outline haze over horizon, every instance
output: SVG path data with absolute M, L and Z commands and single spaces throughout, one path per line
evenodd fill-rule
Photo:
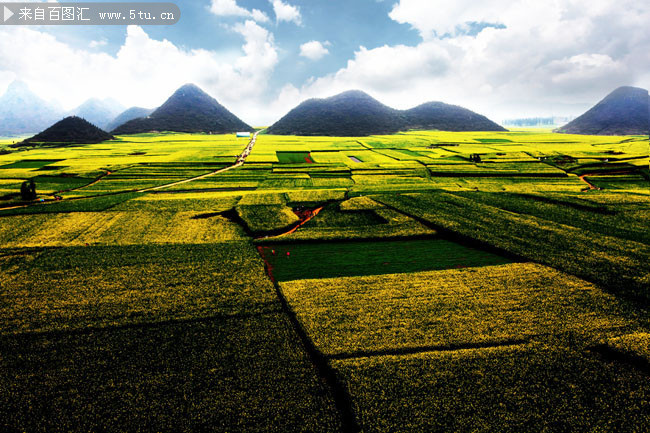
M 534 3 L 524 0 L 487 0 L 477 4 L 468 0 L 448 4 L 440 0 L 375 0 L 311 2 L 304 0 L 188 0 L 177 1 L 183 15 L 175 26 L 151 27 L 126 26 L 0 27 L 0 95 L 15 80 L 22 80 L 41 97 L 70 110 L 90 98 L 114 98 L 125 106 L 157 107 L 184 83 L 195 83 L 245 121 L 254 125 L 269 125 L 308 97 L 327 97 L 349 89 L 361 89 L 386 104 L 402 110 L 432 100 L 463 106 L 499 121 L 509 118 L 544 116 L 576 116 L 621 85 L 650 88 L 650 5 L 632 0 L 561 0 Z

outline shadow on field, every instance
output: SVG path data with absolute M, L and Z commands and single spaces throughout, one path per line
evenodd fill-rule
M 261 314 L 247 314 L 237 317 L 184 321 L 116 328 L 96 329 L 85 332 L 29 334 L 0 337 L 0 430 L 5 432 L 22 431 L 243 431 L 339 431 L 339 419 L 327 390 L 319 380 L 286 319 L 280 312 Z

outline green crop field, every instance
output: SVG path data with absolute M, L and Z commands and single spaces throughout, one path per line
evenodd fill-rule
M 0 431 L 240 431 L 379 432 L 402 431 L 645 431 L 650 423 L 650 233 L 650 177 L 647 136 L 577 136 L 535 130 L 467 132 L 414 131 L 370 137 L 304 137 L 261 134 L 243 166 L 232 166 L 249 141 L 230 135 L 164 133 L 123 136 L 101 144 L 13 149 L 1 141 L 0 164 Z M 32 201 L 21 198 L 21 183 L 34 180 L 38 197 Z
M 352 276 L 357 275 L 381 275 L 399 272 L 410 273 L 425 270 L 476 267 L 510 262 L 507 258 L 442 239 L 414 239 L 412 240 L 371 241 L 324 243 L 270 244 L 262 247 L 263 256 L 271 268 L 273 277 L 278 281 Z

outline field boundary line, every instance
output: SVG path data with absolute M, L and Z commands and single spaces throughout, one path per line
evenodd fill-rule
M 425 218 L 403 210 L 382 200 L 382 194 L 370 194 L 369 196 L 374 200 L 390 209 L 408 217 L 435 231 L 440 238 L 449 240 L 458 243 L 462 245 L 480 249 L 486 251 L 490 252 L 520 263 L 535 262 L 529 258 L 509 251 L 491 244 L 471 237 L 432 222 Z
M 516 340 L 510 340 L 490 342 L 463 343 L 459 344 L 422 346 L 377 350 L 364 350 L 353 352 L 327 355 L 328 359 L 333 360 L 349 360 L 354 359 L 387 356 L 404 356 L 424 353 L 445 352 L 450 352 L 464 350 L 519 346 L 529 344 L 530 340 L 518 339 Z
M 148 321 L 114 325 L 84 327 L 75 329 L 47 330 L 38 330 L 32 331 L 28 330 L 11 333 L 6 333 L 0 334 L 0 341 L 12 338 L 36 338 L 45 336 L 49 337 L 67 335 L 83 335 L 101 332 L 107 332 L 131 329 L 141 329 L 154 328 L 160 326 L 173 326 L 179 324 L 189 324 L 208 323 L 214 321 L 245 319 L 283 313 L 279 304 L 275 301 L 260 303 L 260 309 L 256 311 L 229 313 L 222 313 L 201 317 L 172 318 L 160 321 Z
M 282 309 L 300 340 L 306 353 L 319 375 L 327 384 L 331 390 L 335 405 L 341 418 L 342 428 L 342 432 L 347 433 L 356 433 L 361 431 L 361 430 L 354 412 L 352 400 L 348 390 L 330 364 L 328 358 L 317 348 L 300 321 L 285 296 L 278 282 L 272 276 L 270 269 L 270 263 L 266 260 L 262 248 L 258 247 L 258 251 L 264 263 L 265 270 L 267 275 L 273 284 Z

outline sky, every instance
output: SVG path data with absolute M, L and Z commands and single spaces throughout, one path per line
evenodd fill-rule
M 91 97 L 113 98 L 125 106 L 155 108 L 184 83 L 195 83 L 246 122 L 257 126 L 270 125 L 303 100 L 314 97 L 327 97 L 351 89 L 361 89 L 387 105 L 403 109 L 433 100 L 464 106 L 498 121 L 511 118 L 579 115 L 618 86 L 627 85 L 650 88 L 650 2 L 639 0 L 382 0 L 177 0 L 182 16 L 174 26 L 0 26 L 0 93 L 17 78 L 45 99 L 70 110 Z

